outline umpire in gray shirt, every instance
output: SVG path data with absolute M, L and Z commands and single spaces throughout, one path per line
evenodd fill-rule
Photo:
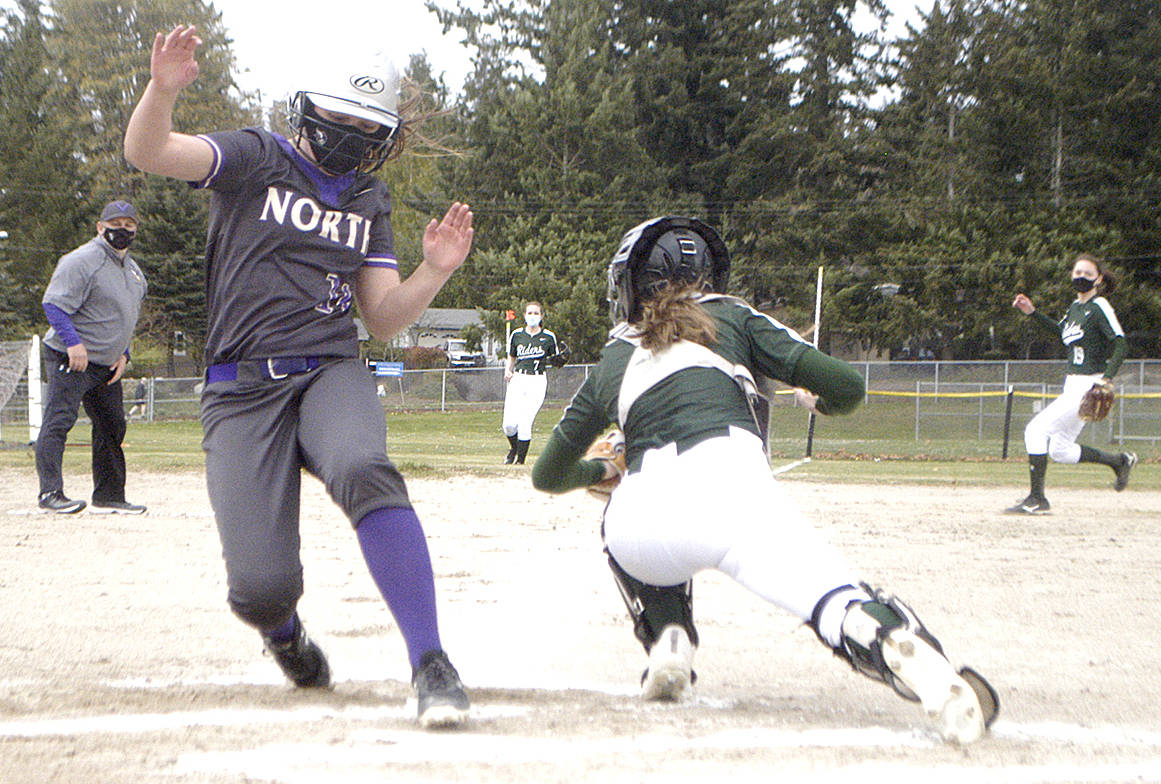
M 118 200 L 106 204 L 96 225 L 98 236 L 59 259 L 41 302 L 50 325 L 44 340 L 48 385 L 43 422 L 36 446 L 36 464 L 39 480 L 39 507 L 44 511 L 67 515 L 85 509 L 85 501 L 69 499 L 63 490 L 62 461 L 66 439 L 77 418 L 80 404 L 92 422 L 92 455 L 93 487 L 91 512 L 141 514 L 146 507 L 125 501 L 126 466 L 122 446 L 126 425 L 120 381 L 129 358 L 129 346 L 147 288 L 144 273 L 128 253 L 138 226 L 136 210 L 128 201 Z

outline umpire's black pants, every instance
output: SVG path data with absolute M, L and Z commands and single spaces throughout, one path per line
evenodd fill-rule
M 39 493 L 63 491 L 62 463 L 65 444 L 69 432 L 75 423 L 82 404 L 92 423 L 92 446 L 93 502 L 125 501 L 126 464 L 121 446 L 126 432 L 121 383 L 107 384 L 113 373 L 110 367 L 90 362 L 84 372 L 69 372 L 67 354 L 45 347 L 48 383 L 42 426 L 36 444 L 36 464 L 39 480 Z

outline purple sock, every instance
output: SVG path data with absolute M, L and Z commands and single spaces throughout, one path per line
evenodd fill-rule
M 296 611 L 286 622 L 267 633 L 264 636 L 273 642 L 282 643 L 288 642 L 294 638 L 298 631 L 299 625 L 299 619 Z
M 424 532 L 415 512 L 409 508 L 380 508 L 364 516 L 356 525 L 358 540 L 370 572 L 398 625 L 406 643 L 411 666 L 417 669 L 421 655 L 430 650 L 441 648 L 438 630 L 433 573 Z

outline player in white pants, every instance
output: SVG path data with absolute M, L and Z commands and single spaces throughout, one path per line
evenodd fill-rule
M 827 647 L 865 675 L 891 685 L 901 696 L 921 702 L 947 740 L 965 744 L 981 737 L 999 709 L 994 690 L 973 670 L 953 668 L 936 640 L 901 601 L 861 583 L 855 570 L 816 531 L 772 476 L 751 391 L 757 373 L 791 384 L 802 404 L 822 414 L 848 413 L 859 405 L 866 390 L 861 376 L 851 365 L 821 353 L 788 328 L 724 293 L 729 261 L 725 246 L 709 226 L 691 218 L 667 217 L 643 223 L 625 235 L 608 271 L 610 311 L 616 324 L 598 362 L 570 404 L 532 470 L 533 486 L 553 493 L 600 483 L 615 475 L 607 462 L 583 458 L 587 448 L 614 418 L 624 434 L 626 473 L 612 493 L 605 512 L 603 534 L 614 576 L 650 660 L 641 687 L 645 699 L 679 699 L 693 682 L 692 660 L 698 639 L 692 616 L 692 576 L 714 568 L 809 624 Z
M 560 344 L 555 334 L 542 326 L 543 308 L 540 302 L 531 301 L 526 304 L 524 312 L 525 326 L 512 332 L 508 341 L 508 356 L 505 372 L 507 386 L 502 423 L 502 428 L 510 447 L 504 464 L 524 464 L 529 448 L 534 420 L 544 401 L 547 389 L 546 369 L 550 359 L 559 354 Z
M 1121 492 L 1128 484 L 1130 473 L 1137 460 L 1136 454 L 1127 452 L 1110 452 L 1076 443 L 1084 425 L 1078 414 L 1081 401 L 1093 384 L 1113 380 L 1128 350 L 1124 332 L 1110 303 L 1102 294 L 1115 289 L 1115 278 L 1096 257 L 1083 253 L 1074 262 L 1070 270 L 1070 281 L 1077 295 L 1060 321 L 1056 322 L 1039 311 L 1025 294 L 1016 295 L 1012 306 L 1034 318 L 1044 329 L 1061 338 L 1068 352 L 1069 372 L 1065 379 L 1062 394 L 1035 416 L 1025 428 L 1024 437 L 1029 461 L 1030 491 L 1026 499 L 1005 511 L 1012 514 L 1046 514 L 1051 511 L 1044 488 L 1048 459 L 1067 464 L 1088 462 L 1108 465 L 1115 472 L 1114 489 Z

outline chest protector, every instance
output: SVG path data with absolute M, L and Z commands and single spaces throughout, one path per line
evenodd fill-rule
M 643 348 L 636 332 L 629 324 L 623 323 L 613 330 L 610 336 L 632 344 L 635 348 L 626 366 L 618 397 L 618 423 L 624 431 L 629 412 L 634 402 L 643 394 L 670 376 L 684 369 L 697 367 L 714 368 L 728 376 L 742 389 L 752 416 L 764 444 L 768 435 L 769 411 L 767 399 L 759 393 L 753 375 L 745 365 L 735 364 L 703 345 L 680 339 L 659 353 Z M 699 303 L 720 299 L 742 302 L 736 298 L 718 294 L 706 294 L 698 298 Z

